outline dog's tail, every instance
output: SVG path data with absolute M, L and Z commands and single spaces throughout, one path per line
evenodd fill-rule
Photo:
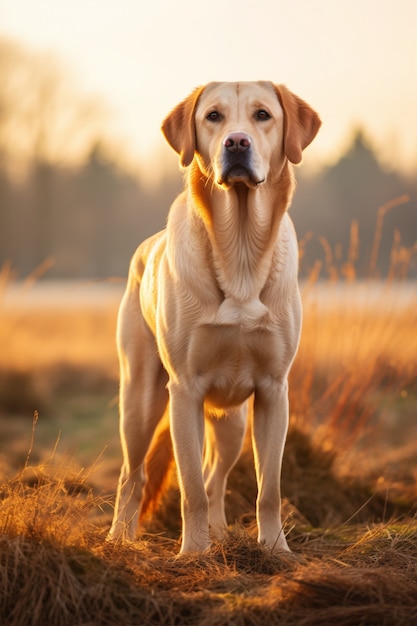
M 140 518 L 142 519 L 155 510 L 163 493 L 168 485 L 171 474 L 171 469 L 174 461 L 172 443 L 169 426 L 169 419 L 166 413 L 157 428 L 145 460 L 145 473 L 146 479 L 144 488 L 140 513 Z

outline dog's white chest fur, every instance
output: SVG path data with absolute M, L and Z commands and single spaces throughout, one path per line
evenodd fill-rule
M 261 302 L 259 298 L 253 298 L 243 302 L 238 302 L 234 297 L 229 297 L 222 302 L 213 321 L 215 325 L 226 325 L 238 326 L 245 330 L 254 330 L 258 328 L 264 328 L 268 325 L 269 317 L 270 317 L 268 308 Z

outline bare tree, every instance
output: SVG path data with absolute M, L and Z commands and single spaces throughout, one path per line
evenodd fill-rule
M 0 168 L 15 173 L 25 172 L 32 184 L 32 206 L 35 228 L 33 233 L 34 263 L 39 263 L 52 253 L 53 213 L 53 177 L 57 166 L 76 162 L 86 156 L 97 137 L 105 135 L 108 113 L 103 105 L 95 98 L 84 96 L 76 89 L 68 71 L 54 58 L 47 54 L 32 55 L 9 41 L 0 40 Z M 5 233 L 8 221 L 4 208 L 0 208 L 0 229 Z

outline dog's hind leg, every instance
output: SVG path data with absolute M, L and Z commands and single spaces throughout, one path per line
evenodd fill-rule
M 209 503 L 209 522 L 211 534 L 218 538 L 222 537 L 227 526 L 224 503 L 227 479 L 229 473 L 239 457 L 241 451 L 246 429 L 247 415 L 247 402 L 238 408 L 230 409 L 225 413 L 225 417 L 219 419 L 215 417 L 206 419 L 206 434 L 204 460 L 204 469 L 205 485 Z
M 120 384 L 120 432 L 123 455 L 123 464 L 120 475 L 113 521 L 109 534 L 109 539 L 122 539 L 133 540 L 136 532 L 144 482 L 144 460 L 156 428 L 164 413 L 168 400 L 168 393 L 166 389 L 167 375 L 160 362 L 154 339 L 138 309 L 137 299 L 128 294 L 124 299 L 119 316 L 118 343 L 121 375 Z

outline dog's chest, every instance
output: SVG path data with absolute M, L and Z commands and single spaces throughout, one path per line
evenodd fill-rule
M 260 383 L 269 378 L 277 376 L 282 368 L 284 352 L 283 348 L 280 344 L 278 333 L 270 330 L 260 329 L 249 331 L 238 325 L 208 324 L 193 330 L 189 345 L 187 362 L 189 375 L 194 379 L 194 384 L 209 404 L 218 407 L 224 407 L 239 404 L 246 400 Z

